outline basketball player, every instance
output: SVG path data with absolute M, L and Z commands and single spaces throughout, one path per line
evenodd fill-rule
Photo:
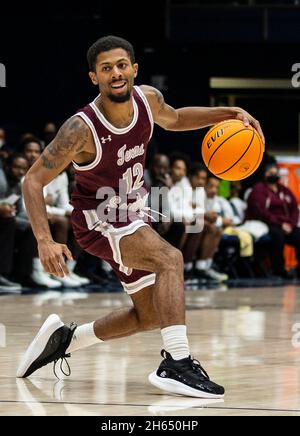
M 246 124 L 251 124 L 262 134 L 258 121 L 242 109 L 235 107 L 187 107 L 175 110 L 165 102 L 161 92 L 150 86 L 133 86 L 138 70 L 132 45 L 121 37 L 107 36 L 96 41 L 88 50 L 89 74 L 92 83 L 100 89 L 100 93 L 95 100 L 65 122 L 56 136 L 27 174 L 23 189 L 27 209 L 37 241 L 41 262 L 48 273 L 62 277 L 68 273 L 64 257 L 72 259 L 67 246 L 57 243 L 51 238 L 42 188 L 49 183 L 73 161 L 76 174 L 76 186 L 72 196 L 73 211 L 72 222 L 76 238 L 81 247 L 91 254 L 109 262 L 133 301 L 133 307 L 119 310 L 88 324 L 66 326 L 57 315 L 50 315 L 44 323 L 22 359 L 17 373 L 17 377 L 27 377 L 42 366 L 66 357 L 77 350 L 101 342 L 119 338 L 154 329 L 160 329 L 164 346 L 162 353 L 163 360 L 158 369 L 149 376 L 149 381 L 160 389 L 173 393 L 196 397 L 215 398 L 224 396 L 224 388 L 211 381 L 199 362 L 191 357 L 185 322 L 185 302 L 183 276 L 183 262 L 181 253 L 159 237 L 147 222 L 146 216 L 143 212 L 147 195 L 143 189 L 143 175 L 147 145 L 151 137 L 154 122 L 166 130 L 179 131 L 199 129 L 230 118 L 240 119 Z M 106 200 L 96 191 L 103 187 L 113 188 L 116 195 Z M 119 195 L 120 181 L 124 182 L 130 198 L 124 202 Z M 196 88 L 198 78 L 194 76 L 189 78 Z M 106 211 L 109 219 L 104 220 L 102 211 Z M 116 219 L 111 219 L 110 212 L 116 212 Z

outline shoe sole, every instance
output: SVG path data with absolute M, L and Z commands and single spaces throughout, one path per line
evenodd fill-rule
M 225 394 L 212 394 L 208 393 L 192 388 L 177 381 L 167 378 L 162 379 L 162 378 L 157 376 L 156 371 L 149 375 L 148 379 L 151 384 L 160 389 L 169 393 L 179 395 L 201 398 L 210 399 L 214 399 L 223 398 Z
M 33 278 L 31 275 L 31 280 L 32 280 L 35 286 L 41 286 L 45 287 L 49 289 L 58 289 L 62 287 L 61 283 L 57 281 L 55 284 L 55 280 L 47 281 L 45 281 L 37 279 L 33 276 Z
M 11 288 L 0 287 L 0 291 L 1 293 L 5 293 L 10 294 L 8 293 L 20 294 L 22 292 L 22 288 L 15 288 L 9 287 Z
M 35 337 L 29 346 L 21 362 L 17 371 L 17 378 L 25 378 L 28 370 L 33 363 L 43 352 L 47 344 L 50 337 L 57 329 L 61 328 L 64 324 L 60 319 L 58 315 L 52 313 L 46 320 L 43 324 Z

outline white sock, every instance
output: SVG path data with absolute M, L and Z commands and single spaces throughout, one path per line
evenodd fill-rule
M 187 329 L 185 325 L 174 325 L 161 330 L 162 337 L 164 345 L 166 351 L 171 354 L 171 355 L 174 360 L 178 360 L 183 359 L 189 357 L 190 353 L 187 335 Z
M 196 263 L 196 269 L 201 270 L 206 270 L 207 266 L 207 261 L 205 260 L 197 260 Z
M 212 265 L 213 259 L 209 258 L 211 259 L 207 259 L 206 262 L 206 268 L 209 269 L 213 266 Z
M 187 262 L 189 263 L 185 263 L 184 268 L 186 272 L 187 272 L 191 271 L 193 267 L 193 263 L 191 262 Z
M 94 322 L 91 323 L 82 325 L 76 328 L 76 329 L 72 338 L 72 340 L 67 350 L 66 349 L 66 354 L 71 353 L 79 349 L 91 346 L 92 345 L 103 341 L 96 336 L 94 332 Z

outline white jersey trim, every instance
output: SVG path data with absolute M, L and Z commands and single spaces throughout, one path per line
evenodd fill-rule
M 79 165 L 75 162 L 73 160 L 73 165 L 76 170 L 79 171 L 87 171 L 92 169 L 96 167 L 99 163 L 102 157 L 102 146 L 94 126 L 92 122 L 84 112 L 80 112 L 74 115 L 75 116 L 79 116 L 84 120 L 91 130 L 93 137 L 96 149 L 96 156 L 93 162 L 87 165 Z
M 138 86 L 134 86 L 135 89 L 143 101 L 147 111 L 151 127 L 151 133 L 150 131 L 149 142 L 152 137 L 154 128 L 154 121 L 151 109 L 148 101 L 143 91 Z
M 150 225 L 139 219 L 133 222 L 126 226 L 118 228 L 113 227 L 113 225 L 109 223 L 99 220 L 96 209 L 90 210 L 84 210 L 82 211 L 85 217 L 86 223 L 89 230 L 99 232 L 108 239 L 113 255 L 113 259 L 119 266 L 119 270 L 129 276 L 131 275 L 132 269 L 124 265 L 122 259 L 120 248 L 120 241 L 123 236 L 129 235 L 133 233 L 141 227 Z
M 119 228 L 115 228 L 110 224 L 99 220 L 96 210 L 92 209 L 93 210 L 82 210 L 89 230 L 99 232 L 108 239 L 112 252 L 114 261 L 118 264 L 120 271 L 128 276 L 132 275 L 132 268 L 126 267 L 123 263 L 120 248 L 120 241 L 122 237 L 135 233 L 140 228 L 144 226 L 148 226 L 148 224 L 141 220 L 137 220 L 124 227 Z M 155 284 L 156 278 L 156 273 L 148 273 L 150 274 L 141 278 L 134 282 L 130 283 L 121 282 L 125 292 L 128 294 L 133 294 L 148 286 Z
M 96 98 L 90 105 L 91 106 L 100 122 L 111 132 L 114 134 L 119 135 L 127 133 L 136 125 L 138 119 L 139 113 L 138 107 L 134 98 L 133 97 L 133 102 L 134 114 L 133 119 L 129 126 L 128 126 L 124 128 L 117 128 L 110 123 L 101 112 L 98 108 L 95 103 L 98 98 L 99 98 L 101 94 L 99 94 Z

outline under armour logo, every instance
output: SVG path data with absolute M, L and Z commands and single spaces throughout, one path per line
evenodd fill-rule
M 160 375 L 160 377 L 161 377 L 165 378 L 167 375 L 166 371 L 162 371 Z
M 107 138 L 103 137 L 101 138 L 101 142 L 104 144 L 109 141 L 110 143 L 112 140 L 111 135 L 107 135 L 109 136 Z

